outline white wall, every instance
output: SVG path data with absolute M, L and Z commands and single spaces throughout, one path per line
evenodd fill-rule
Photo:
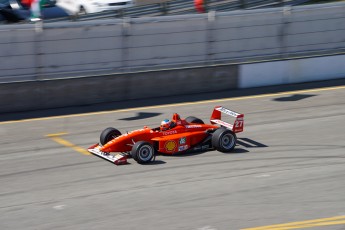
M 238 78 L 239 88 L 244 88 L 265 86 L 295 83 L 325 80 L 341 78 L 345 78 L 345 55 L 339 55 L 335 56 L 317 57 L 313 58 L 299 59 L 281 61 L 246 64 L 240 65 L 239 70 L 239 80 Z

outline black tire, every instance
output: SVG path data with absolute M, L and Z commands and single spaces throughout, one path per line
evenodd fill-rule
M 188 123 L 205 124 L 204 123 L 201 119 L 200 119 L 193 116 L 190 116 L 185 119 Z
M 133 159 L 139 163 L 140 164 L 145 164 L 150 162 L 154 158 L 155 152 L 154 147 L 148 142 L 143 141 L 139 141 L 134 144 L 130 153 Z
M 100 136 L 100 141 L 101 145 L 105 145 L 105 144 L 118 136 L 122 135 L 120 134 L 122 133 L 118 130 L 112 127 L 109 127 L 102 131 L 102 132 Z
M 219 128 L 213 133 L 212 138 L 212 145 L 217 151 L 224 152 L 224 153 L 232 151 L 235 148 L 237 140 L 236 134 L 229 130 L 224 128 Z

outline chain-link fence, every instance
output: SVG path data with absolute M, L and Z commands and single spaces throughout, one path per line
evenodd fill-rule
M 333 55 L 345 52 L 345 3 L 323 5 L 275 8 L 269 9 L 220 13 L 214 12 L 198 15 L 187 15 L 132 19 L 128 18 L 113 20 L 98 20 L 85 22 L 63 23 L 53 23 L 45 24 L 41 27 L 37 25 L 27 25 L 5 26 L 1 27 L 0 46 L 0 82 L 76 77 L 112 73 L 126 73 L 130 72 L 223 64 L 292 58 L 300 58 L 305 56 L 324 55 Z

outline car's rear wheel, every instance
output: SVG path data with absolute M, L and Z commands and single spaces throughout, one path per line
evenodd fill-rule
M 100 142 L 103 146 L 104 145 L 108 142 L 117 137 L 121 135 L 121 132 L 115 128 L 111 127 L 109 127 L 102 131 L 102 132 L 100 136 Z
M 140 164 L 144 164 L 148 163 L 153 160 L 155 153 L 154 147 L 148 142 L 143 141 L 139 141 L 134 144 L 130 153 L 133 159 L 139 163 Z
M 237 140 L 236 134 L 230 130 L 223 128 L 219 128 L 213 133 L 212 138 L 212 146 L 217 150 L 221 152 L 229 152 L 233 150 L 235 148 Z
M 205 124 L 204 123 L 201 119 L 200 119 L 196 117 L 192 116 L 190 116 L 185 119 L 188 123 Z

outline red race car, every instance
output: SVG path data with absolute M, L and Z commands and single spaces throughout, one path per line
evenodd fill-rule
M 177 113 L 173 114 L 172 120 L 166 120 L 162 121 L 161 126 L 153 129 L 146 127 L 124 134 L 114 128 L 107 128 L 100 134 L 100 143 L 94 145 L 88 148 L 89 152 L 102 158 L 112 162 L 117 165 L 123 164 L 127 164 L 127 159 L 131 157 L 140 164 L 148 163 L 154 160 L 157 153 L 173 155 L 174 154 L 202 150 L 202 151 L 215 149 L 221 152 L 230 152 L 235 148 L 237 139 L 236 133 L 243 131 L 244 123 L 244 115 L 225 108 L 221 106 L 214 107 L 210 120 L 211 124 L 206 124 L 200 119 L 190 116 L 185 119 L 181 119 Z M 232 117 L 233 122 L 229 123 L 221 119 L 223 113 Z M 117 153 L 115 155 L 110 153 Z

